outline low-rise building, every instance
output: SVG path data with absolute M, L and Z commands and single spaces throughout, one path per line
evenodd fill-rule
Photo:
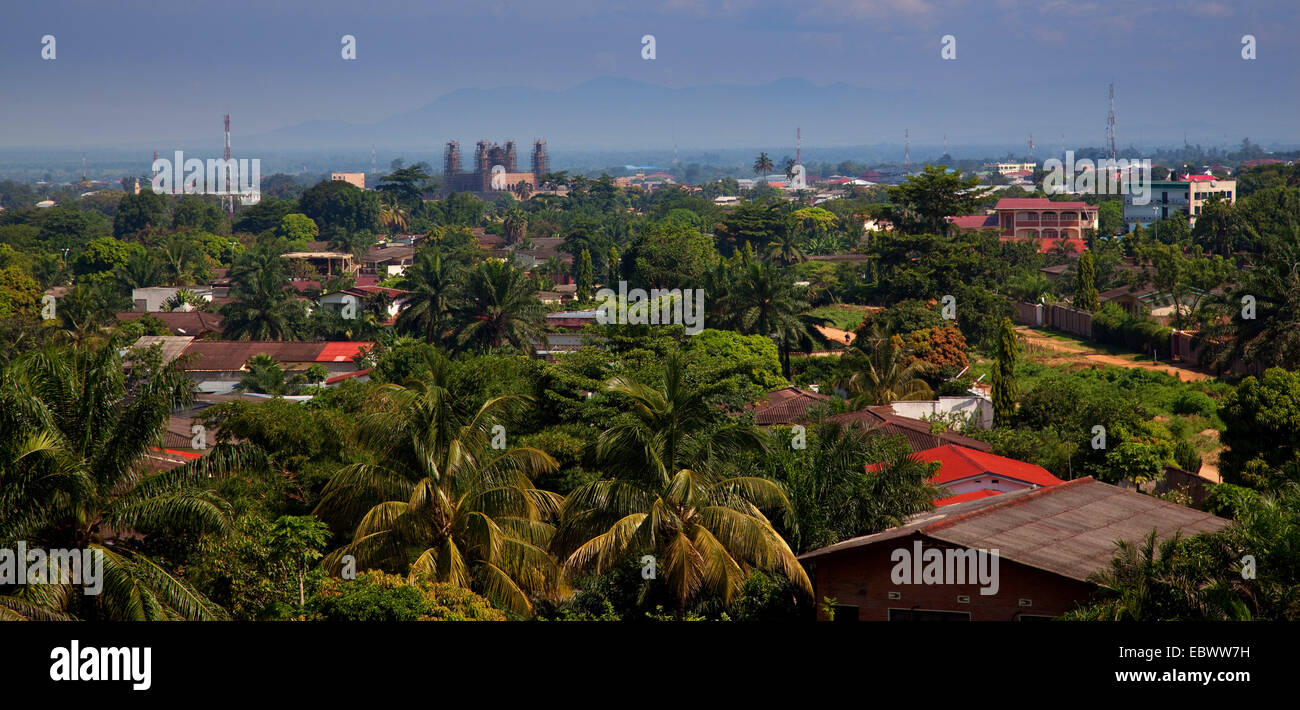
M 362 369 L 357 360 L 373 346 L 373 342 L 323 341 L 311 342 L 199 340 L 193 337 L 145 336 L 136 341 L 135 347 L 148 347 L 156 344 L 161 347 L 164 363 L 179 361 L 180 367 L 194 382 L 198 391 L 205 394 L 226 394 L 232 392 L 247 371 L 247 363 L 255 356 L 264 354 L 273 358 L 286 373 L 305 370 L 314 364 L 322 364 L 331 375 L 348 374 Z
M 161 321 L 174 336 L 191 336 L 197 338 L 203 338 L 220 335 L 223 329 L 224 319 L 220 314 L 196 311 L 187 311 L 155 312 L 151 313 L 134 311 L 117 313 L 115 318 L 121 322 L 128 322 L 147 317 Z
M 361 189 L 365 189 L 365 172 L 331 172 L 331 181 L 343 181 L 353 185 Z
M 1220 530 L 1230 524 L 1230 520 L 1088 478 L 1053 485 L 973 498 L 914 515 L 901 526 L 834 544 L 799 556 L 813 582 L 815 599 L 834 599 L 834 620 L 942 620 L 1019 621 L 1051 619 L 1085 601 L 1095 588 L 1089 576 L 1108 567 L 1120 540 L 1137 545 L 1154 529 L 1158 540 Z M 941 561 L 955 560 L 957 564 L 942 564 L 938 575 L 911 573 L 936 557 Z M 979 576 L 964 564 L 980 560 Z M 819 609 L 820 618 L 827 618 L 826 609 Z
M 945 444 L 911 454 L 913 459 L 927 463 L 938 463 L 939 467 L 930 483 L 943 489 L 946 493 L 934 502 L 937 507 L 975 498 L 1026 489 L 1057 485 L 1063 482 L 1041 466 L 954 444 Z
M 136 288 L 132 289 L 133 311 L 140 313 L 154 313 L 163 311 L 168 304 L 172 303 L 179 291 L 188 291 L 200 300 L 211 303 L 214 295 L 213 289 L 208 287 L 195 285 L 196 286 L 167 286 Z M 174 310 L 186 311 L 195 309 L 194 305 L 187 303 L 182 304 L 176 303 Z
M 949 431 L 935 432 L 931 422 L 899 415 L 891 405 L 868 407 L 864 409 L 828 417 L 826 421 L 849 427 L 857 427 L 873 433 L 903 437 L 912 452 L 924 451 L 946 444 L 956 444 L 980 451 L 991 452 L 993 448 L 985 442 Z
M 413 263 L 415 248 L 410 246 L 386 245 L 372 246 L 363 257 L 359 271 L 363 275 L 373 275 L 382 279 L 401 274 Z

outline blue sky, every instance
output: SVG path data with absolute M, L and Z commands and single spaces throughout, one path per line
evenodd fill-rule
M 395 0 L 276 2 L 170 0 L 166 2 L 8 2 L 0 12 L 0 146 L 84 145 L 191 138 L 219 130 L 221 113 L 233 113 L 239 133 L 255 134 L 314 119 L 369 123 L 427 104 L 440 95 L 460 88 L 518 86 L 559 91 L 598 77 L 622 77 L 670 87 L 767 83 L 787 76 L 889 92 L 923 88 L 930 98 L 916 106 L 914 136 L 963 141 L 963 116 L 1006 121 L 1006 140 L 1019 140 L 1036 125 L 1044 143 L 1056 144 L 1060 130 L 1072 143 L 1099 144 L 1104 131 L 1106 83 L 1117 83 L 1121 143 L 1137 139 L 1123 130 L 1176 122 L 1197 141 L 1297 140 L 1300 3 L 1290 0 L 1252 2 L 1169 0 L 1157 3 L 1044 0 L 806 0 L 788 3 L 720 0 L 401 2 Z M 957 37 L 957 60 L 940 59 L 940 38 L 947 33 Z M 358 61 L 342 61 L 340 36 L 357 36 Z M 57 38 L 57 60 L 42 61 L 40 38 L 47 33 Z M 1241 59 L 1241 36 L 1256 36 L 1258 59 Z M 640 37 L 656 35 L 657 59 L 642 60 Z M 738 120 L 770 106 L 737 107 Z

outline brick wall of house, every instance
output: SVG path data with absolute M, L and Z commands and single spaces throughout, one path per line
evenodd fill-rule
M 888 621 L 890 608 L 968 612 L 972 621 L 1016 621 L 1022 615 L 1057 616 L 1086 599 L 1092 590 L 1092 585 L 1000 558 L 998 567 L 999 589 L 995 595 L 981 595 L 979 584 L 954 585 L 892 584 L 891 571 L 896 564 L 891 559 L 892 552 L 899 548 L 913 549 L 914 540 L 921 539 L 925 549 L 944 547 L 943 543 L 914 534 L 822 557 L 808 563 L 818 605 L 818 618 L 825 620 L 821 602 L 825 597 L 833 598 L 840 606 L 857 606 L 859 621 Z M 969 603 L 958 603 L 958 595 L 969 596 Z M 900 592 L 901 599 L 889 599 L 889 592 Z M 1021 599 L 1029 599 L 1031 606 L 1020 606 Z

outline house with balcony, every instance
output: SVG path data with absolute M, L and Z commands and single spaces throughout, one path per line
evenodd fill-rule
M 1048 252 L 1064 242 L 1072 251 L 1079 252 L 1085 249 L 1084 233 L 1098 228 L 1098 207 L 1082 202 L 1052 201 L 1046 198 L 1003 198 L 998 201 L 991 214 L 949 217 L 950 223 L 961 231 L 993 231 L 1004 241 L 1033 241 L 1041 252 Z

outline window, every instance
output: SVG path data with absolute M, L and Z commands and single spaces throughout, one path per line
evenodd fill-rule
M 853 605 L 833 605 L 833 612 L 834 615 L 833 620 L 837 622 L 856 622 L 860 620 L 860 611 L 859 606 Z

